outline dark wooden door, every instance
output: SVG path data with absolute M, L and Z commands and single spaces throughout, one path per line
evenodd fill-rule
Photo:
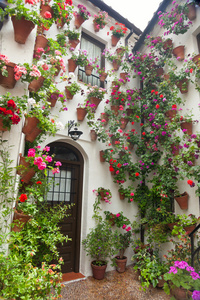
M 53 175 L 50 171 L 48 175 L 49 180 L 53 179 L 55 184 L 52 184 L 47 196 L 47 200 L 51 205 L 62 204 L 60 203 L 66 204 L 70 206 L 70 208 L 67 212 L 68 216 L 61 222 L 61 232 L 65 235 L 71 240 L 58 245 L 58 250 L 60 254 L 64 261 L 64 265 L 62 267 L 62 273 L 75 272 L 79 272 L 80 241 L 81 210 L 82 183 L 82 165 L 78 159 L 71 161 L 63 159 L 63 157 L 58 157 L 58 154 L 55 158 L 60 160 L 62 162 L 62 166 L 60 168 L 60 173 Z M 69 157 L 74 157 L 71 155 L 66 156 L 65 154 L 65 158 L 69 159 Z

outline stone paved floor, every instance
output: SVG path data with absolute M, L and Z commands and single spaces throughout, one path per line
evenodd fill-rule
M 66 284 L 63 288 L 61 294 L 63 300 L 68 300 L 66 299 L 75 300 L 112 300 L 116 299 L 125 300 L 168 300 L 171 298 L 166 295 L 162 289 L 158 288 L 150 288 L 145 292 L 140 289 L 140 283 L 138 279 L 138 274 L 133 270 L 132 266 L 128 266 L 125 273 L 119 273 L 115 271 L 106 272 L 105 278 L 102 280 L 97 280 L 92 277 L 88 277 L 87 279 L 74 282 Z

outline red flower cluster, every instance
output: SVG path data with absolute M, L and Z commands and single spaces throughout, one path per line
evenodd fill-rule
M 126 28 L 124 24 L 120 23 L 115 23 L 116 26 L 111 26 L 110 29 L 112 32 L 112 34 L 118 37 L 121 37 L 125 35 L 128 29 Z
M 26 194 L 21 194 L 19 198 L 20 202 L 24 202 L 28 199 Z
M 5 103 L 7 104 L 2 104 L 0 107 L 0 116 L 3 120 L 3 124 L 5 128 L 6 127 L 11 128 L 9 127 L 13 124 L 18 124 L 20 121 L 20 119 L 19 115 L 20 111 L 17 107 L 15 103 L 12 99 L 9 100 Z M 0 104 L 1 105 L 1 102 Z

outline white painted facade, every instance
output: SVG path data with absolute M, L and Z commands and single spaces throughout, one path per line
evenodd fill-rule
M 118 186 L 114 183 L 109 171 L 109 167 L 107 163 L 101 163 L 99 159 L 99 151 L 103 149 L 104 145 L 97 141 L 92 142 L 90 138 L 90 130 L 86 118 L 80 125 L 79 129 L 84 132 L 77 142 L 73 141 L 68 135 L 67 128 L 58 132 L 54 137 L 47 135 L 42 147 L 52 142 L 61 141 L 72 145 L 79 150 L 83 157 L 84 163 L 81 226 L 81 240 L 85 238 L 90 229 L 94 226 L 94 220 L 92 219 L 95 196 L 93 190 L 101 186 L 111 189 L 112 195 L 112 204 L 102 203 L 102 211 L 109 210 L 115 213 L 122 211 L 132 222 L 137 212 L 137 204 L 133 202 L 131 204 L 119 199 Z M 0 32 L 0 53 L 7 55 L 12 62 L 19 63 L 27 62 L 31 63 L 32 59 L 36 34 L 36 27 L 31 33 L 24 45 L 17 44 L 14 39 L 12 24 L 10 19 L 4 22 L 4 26 Z M 82 2 L 88 9 L 92 16 L 86 21 L 82 25 L 78 31 L 84 32 L 104 44 L 106 48 L 110 48 L 113 53 L 118 46 L 119 48 L 119 44 L 115 47 L 111 47 L 111 33 L 108 34 L 110 25 L 115 23 L 115 20 L 111 20 L 108 25 L 97 33 L 94 32 L 93 25 L 93 16 L 100 10 L 89 2 L 74 0 L 75 11 L 77 5 Z M 174 47 L 180 45 L 185 45 L 185 54 L 197 52 L 196 34 L 200 32 L 200 6 L 197 10 L 197 18 L 193 22 L 193 26 L 186 34 L 177 36 L 172 36 Z M 11 159 L 13 159 L 13 167 L 17 165 L 18 157 L 18 153 L 23 152 L 24 144 L 24 135 L 21 131 L 23 126 L 23 120 L 17 125 L 13 126 L 10 132 L 3 133 L 3 138 L 8 140 L 10 145 L 14 145 L 11 154 Z M 61 105 L 58 101 L 56 105 L 52 110 L 52 115 L 57 115 L 60 121 L 65 125 L 70 120 L 77 120 L 76 115 L 76 110 L 78 103 L 83 103 L 86 96 L 79 93 L 74 96 L 73 100 L 67 100 L 68 111 L 59 112 Z M 198 105 L 200 102 L 200 94 L 190 86 L 188 94 L 181 96 L 186 98 L 186 105 L 183 109 L 187 107 L 192 108 L 196 119 L 200 121 L 200 109 Z M 192 213 L 199 217 L 199 199 L 195 195 L 195 191 L 184 182 L 181 187 L 183 192 L 188 191 L 190 195 L 188 214 Z M 86 256 L 81 244 L 80 257 L 80 272 L 87 276 L 92 275 L 90 264 L 91 258 Z M 100 112 L 103 111 L 104 104 L 109 95 L 111 83 L 116 75 L 120 73 L 120 68 L 112 77 L 108 77 L 106 86 L 108 93 L 104 100 L 99 105 L 96 112 L 96 118 L 100 117 Z M 18 95 L 28 94 L 27 84 L 17 82 L 15 88 L 9 91 L 13 96 Z M 47 38 L 50 37 L 54 38 L 59 32 L 55 23 L 46 34 Z M 128 82 L 124 88 L 129 88 L 139 87 L 139 81 L 135 79 Z M 154 36 L 160 35 L 164 32 L 157 25 L 150 34 Z M 128 258 L 128 264 L 130 264 L 133 251 L 131 247 L 125 251 Z M 58 84 L 58 89 L 63 93 L 67 82 L 62 82 Z M 107 70 L 112 68 L 111 64 L 106 60 L 105 63 L 105 69 Z M 135 45 L 134 33 L 129 41 L 130 45 Z M 194 133 L 200 130 L 200 122 L 194 128 Z M 0 86 L 0 94 L 4 94 L 7 90 Z M 70 28 L 74 29 L 74 18 L 70 23 Z M 70 57 L 70 54 L 64 58 L 67 68 L 67 61 Z M 77 80 L 78 67 L 75 72 L 75 76 L 73 80 Z M 176 204 L 176 213 L 182 212 Z M 125 39 L 121 37 L 120 42 L 124 45 Z M 107 271 L 113 269 L 109 264 Z M 87 88 L 80 82 L 79 82 L 85 90 Z M 81 45 L 79 44 L 76 49 Z

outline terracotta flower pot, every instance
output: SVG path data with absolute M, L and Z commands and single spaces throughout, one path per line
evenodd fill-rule
M 67 86 L 66 85 L 65 90 L 66 96 L 68 100 L 72 100 L 73 98 L 73 96 L 69 90 Z
M 28 88 L 29 91 L 32 92 L 37 92 L 43 85 L 45 78 L 46 77 L 41 76 L 37 79 L 35 79 L 29 83 Z
M 193 61 L 197 66 L 200 70 L 200 54 L 199 54 L 195 56 L 194 56 L 192 60 L 193 60 Z
M 169 111 L 165 112 L 165 114 L 168 118 L 172 119 L 176 117 L 176 115 L 177 111 L 175 110 L 167 110 Z
M 175 225 L 177 225 L 177 222 L 173 222 L 175 223 L 169 223 L 167 224 L 168 228 L 172 231 Z
M 117 48 L 116 51 L 117 54 L 122 54 L 120 53 L 124 52 L 126 51 L 122 48 Z
M 95 22 L 93 22 L 94 31 L 97 32 L 101 31 L 100 30 L 100 26 Z
M 181 124 L 181 128 L 182 130 L 185 129 L 188 131 L 186 132 L 188 135 L 192 135 L 192 124 L 193 126 L 192 122 L 182 122 Z
M 38 135 L 42 133 L 42 130 L 37 127 L 35 128 L 30 132 L 32 133 L 26 134 L 25 139 L 27 141 L 31 142 L 31 143 L 35 141 L 35 140 L 38 136 Z
M 109 117 L 107 113 L 101 113 L 101 120 L 105 121 L 103 122 L 102 122 L 105 127 L 108 123 Z
M 86 109 L 84 108 L 82 108 L 78 107 L 77 110 L 77 120 L 79 121 L 83 121 L 87 113 Z
M 30 215 L 26 215 L 22 213 L 24 212 L 20 212 L 16 210 L 14 211 L 13 222 L 14 226 L 11 231 L 18 232 L 20 232 L 25 225 L 31 218 L 31 216 Z
M 134 144 L 133 144 L 130 142 L 129 141 L 128 148 L 129 150 L 133 150 L 134 146 Z
M 172 52 L 173 52 L 173 54 L 176 58 L 180 58 L 177 60 L 181 61 L 184 60 L 185 56 L 185 52 L 184 54 L 185 50 L 185 46 L 179 46 L 175 48 L 174 48 Z
M 163 288 L 165 281 L 163 277 L 163 275 L 161 275 L 162 279 L 158 279 L 157 287 L 159 288 Z
M 113 47 L 115 47 L 120 39 L 121 38 L 119 38 L 114 35 L 112 35 L 111 38 L 111 43 Z
M 16 81 L 14 75 L 14 68 L 16 64 L 11 62 L 10 62 L 7 64 L 6 65 L 8 73 L 8 77 L 3 76 L 0 71 L 0 85 L 4 87 L 4 88 L 13 89 L 15 87 Z
M 175 145 L 174 142 L 171 146 L 173 156 L 175 156 L 179 154 L 179 145 Z
M 35 44 L 34 49 L 36 52 L 38 48 L 42 48 L 45 49 L 48 43 L 48 40 L 44 35 L 40 34 L 36 36 Z
M 162 68 L 157 68 L 156 70 L 155 68 L 156 76 L 162 76 L 164 73 L 164 69 Z
M 77 65 L 75 61 L 71 59 L 68 59 L 68 72 L 71 73 L 69 72 L 74 72 L 77 67 Z
M 177 197 L 174 197 L 177 202 L 182 210 L 187 210 L 188 208 L 188 200 L 189 196 L 187 192 L 184 192 L 184 193 Z
M 53 10 L 50 5 L 46 4 L 41 4 L 40 9 L 40 14 L 44 19 L 45 17 L 45 12 L 50 12 L 53 17 Z
M 76 29 L 80 28 L 80 26 L 83 25 L 81 24 L 85 22 L 85 19 L 81 16 L 78 14 L 76 14 L 75 17 L 75 23 L 74 24 Z
M 25 183 L 29 183 L 32 178 L 35 174 L 35 170 L 32 168 L 30 168 L 30 163 L 25 161 L 25 156 L 24 158 L 20 152 L 20 158 L 19 165 L 22 165 L 23 167 L 21 169 L 17 170 L 17 174 L 21 176 L 21 181 L 22 179 Z
M 120 123 L 120 128 L 123 129 L 125 129 L 127 125 L 129 120 L 125 118 L 121 118 L 120 121 L 121 125 Z
M 37 125 L 39 122 L 39 120 L 35 117 L 29 117 L 25 119 L 25 123 L 22 129 L 22 131 L 25 135 L 25 140 L 31 142 L 33 142 L 42 131 L 42 130 L 37 127 Z
M 100 162 L 105 162 L 106 161 L 104 157 L 104 151 L 102 150 L 99 152 L 100 156 Z
M 182 80 L 176 82 L 176 85 L 179 89 L 182 94 L 184 94 L 188 92 L 188 90 L 189 80 L 186 78 Z
M 178 287 L 170 291 L 170 294 L 175 297 L 176 300 L 189 300 L 192 295 L 192 292 L 189 291 L 181 287 L 178 288 Z
M 79 43 L 81 41 L 79 39 L 75 39 L 73 40 L 69 40 L 69 42 L 67 42 L 71 45 L 69 46 L 75 49 Z
M 94 264 L 95 262 L 94 260 L 91 264 L 93 275 L 94 278 L 98 280 L 102 280 L 104 278 L 106 269 L 107 268 L 107 264 L 106 263 L 102 266 L 99 266 Z
M 129 108 L 127 108 L 126 111 L 127 116 L 129 116 L 133 114 L 133 109 Z
M 8 129 L 8 128 L 3 126 L 3 120 L 0 116 L 0 131 L 7 131 Z
M 170 49 L 171 50 L 173 46 L 173 43 L 171 39 L 167 39 L 163 44 L 163 49 L 165 50 L 169 50 Z
M 91 141 L 96 141 L 97 137 L 97 134 L 95 130 L 90 130 L 90 133 Z
M 59 93 L 52 93 L 47 100 L 50 104 L 51 107 L 55 107 L 57 100 L 59 96 Z
M 119 112 L 119 105 L 111 105 L 111 110 L 114 111 L 115 116 L 118 116 Z
M 113 67 L 113 68 L 116 72 L 118 70 L 120 66 L 115 59 L 112 63 Z
M 196 224 L 195 224 L 193 225 L 192 225 L 184 227 L 184 229 L 188 235 L 196 228 Z
M 26 41 L 32 30 L 34 29 L 35 25 L 32 21 L 27 20 L 23 17 L 20 19 L 16 19 L 16 16 L 13 15 L 11 18 L 13 24 L 14 32 L 14 38 L 17 43 L 21 44 L 25 44 Z
M 126 272 L 125 271 L 126 269 L 127 257 L 124 256 L 121 260 L 118 256 L 114 258 L 117 260 L 115 260 L 117 265 L 116 270 L 120 273 Z
M 107 77 L 107 73 L 106 72 L 102 72 L 99 76 L 100 81 L 103 82 L 104 82 Z
M 127 82 L 127 78 L 128 74 L 127 72 L 123 72 L 121 73 L 120 74 L 120 78 L 124 80 L 126 82 Z
M 119 193 L 120 200 L 124 200 L 125 199 L 125 195 L 120 192 Z
M 189 13 L 188 11 L 187 15 L 190 21 L 194 20 L 195 18 L 196 20 L 196 8 L 194 3 L 188 3 L 187 6 L 189 10 Z
M 95 104 L 95 112 L 99 104 L 102 100 L 96 97 L 90 97 L 90 100 L 91 104 Z
M 86 76 L 90 76 L 92 74 L 93 68 L 91 65 L 87 65 L 86 67 L 85 65 L 85 72 Z

